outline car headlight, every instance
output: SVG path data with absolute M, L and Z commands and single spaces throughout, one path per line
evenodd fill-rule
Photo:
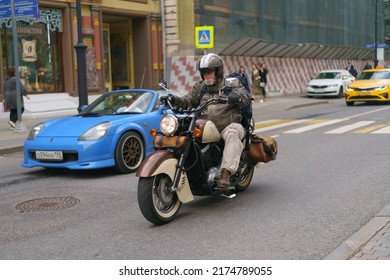
M 83 134 L 79 139 L 81 141 L 88 141 L 99 140 L 103 138 L 107 133 L 110 127 L 111 127 L 111 123 L 109 122 L 103 122 L 93 127 Z
M 346 91 L 353 91 L 353 89 L 348 86 L 346 87 Z
M 45 128 L 45 124 L 44 123 L 40 123 L 40 124 L 35 125 L 30 131 L 28 136 L 27 139 L 28 140 L 34 140 L 37 135 Z
M 380 87 L 379 90 L 385 90 L 388 86 L 389 85 L 384 85 Z
M 172 115 L 166 115 L 161 119 L 160 124 L 160 129 L 162 133 L 168 136 L 170 136 L 174 134 L 177 130 L 179 125 L 176 117 Z

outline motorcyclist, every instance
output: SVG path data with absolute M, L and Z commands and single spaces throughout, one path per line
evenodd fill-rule
M 216 126 L 221 134 L 222 138 L 225 142 L 221 167 L 221 174 L 217 184 L 217 188 L 222 191 L 230 189 L 230 176 L 238 170 L 239 163 L 242 151 L 244 146 L 242 140 L 244 136 L 244 129 L 241 123 L 242 116 L 240 109 L 250 104 L 250 94 L 241 83 L 235 88 L 224 87 L 224 63 L 221 57 L 213 53 L 210 53 L 201 57 L 197 64 L 197 69 L 200 73 L 202 79 L 194 84 L 191 92 L 186 95 L 181 97 L 175 96 L 169 96 L 170 101 L 177 107 L 182 108 L 188 108 L 195 107 L 205 102 L 211 98 L 217 98 L 221 90 L 228 98 L 227 104 L 218 104 L 210 105 L 202 114 L 201 118 L 211 120 Z

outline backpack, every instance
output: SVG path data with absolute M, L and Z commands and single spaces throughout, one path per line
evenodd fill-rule
M 241 114 L 243 118 L 242 119 L 241 123 L 245 128 L 249 128 L 251 119 L 252 119 L 252 102 L 250 102 L 249 105 L 241 109 Z M 249 84 L 245 76 L 242 75 L 236 72 L 233 72 L 230 74 L 225 78 L 237 78 L 249 93 L 249 97 L 251 97 Z
M 249 84 L 246 77 L 236 72 L 233 72 L 226 77 L 227 78 L 238 78 L 238 79 L 241 83 L 246 89 L 250 94 L 250 89 Z

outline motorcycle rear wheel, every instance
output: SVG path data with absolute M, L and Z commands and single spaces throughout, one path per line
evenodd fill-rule
M 236 186 L 235 188 L 235 192 L 241 192 L 246 190 L 250 184 L 252 180 L 254 172 L 254 166 L 250 164 L 246 164 L 241 167 L 241 173 L 239 181 Z
M 177 214 L 182 204 L 178 198 L 177 194 L 175 192 L 171 192 L 172 181 L 168 175 L 164 174 L 160 174 L 155 176 L 146 178 L 140 178 L 138 185 L 138 203 L 143 216 L 150 222 L 156 225 L 162 225 L 170 222 Z

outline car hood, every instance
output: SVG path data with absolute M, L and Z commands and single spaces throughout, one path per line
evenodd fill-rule
M 121 117 L 115 116 L 95 116 L 91 117 L 79 116 L 71 116 L 69 117 L 61 118 L 45 121 L 45 128 L 39 133 L 37 137 L 78 137 L 85 133 L 88 130 L 98 124 L 109 121 L 112 122 L 112 126 L 121 122 L 128 118 Z
M 323 85 L 338 84 L 340 83 L 340 80 L 334 79 L 318 79 L 316 80 L 311 80 L 309 83 L 309 85 L 315 85 L 319 86 Z
M 348 85 L 350 86 L 348 87 L 357 88 L 369 88 L 378 87 L 386 85 L 390 83 L 390 80 L 388 79 L 384 79 L 382 80 L 357 80 Z

